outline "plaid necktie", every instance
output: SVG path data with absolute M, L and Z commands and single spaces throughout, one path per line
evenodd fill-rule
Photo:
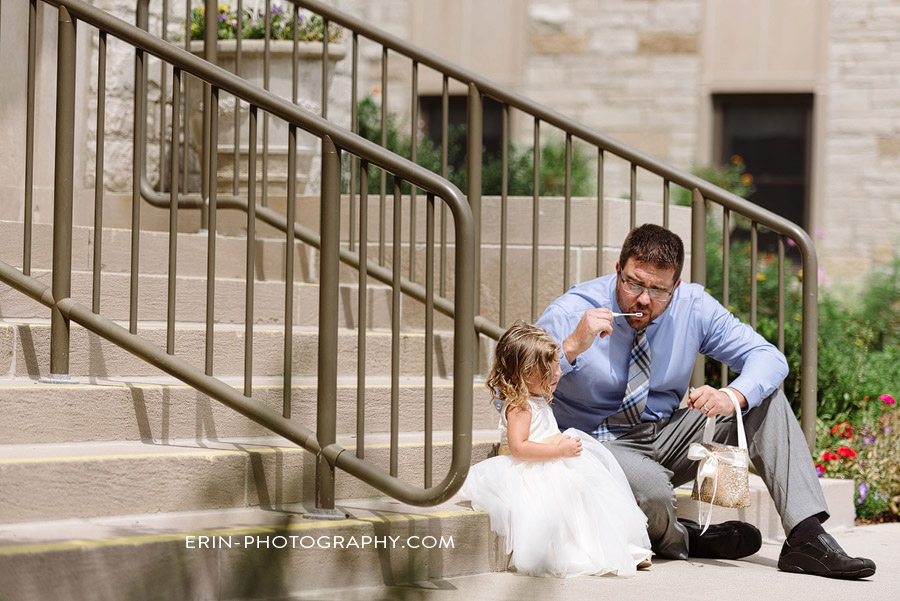
M 601 441 L 612 440 L 624 434 L 639 423 L 647 401 L 649 390 L 650 366 L 650 350 L 646 335 L 646 329 L 637 332 L 631 352 L 625 396 L 619 411 L 607 417 L 592 434 L 597 439 Z

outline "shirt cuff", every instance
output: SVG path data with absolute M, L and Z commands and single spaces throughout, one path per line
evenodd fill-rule
M 747 402 L 747 407 L 741 412 L 744 414 L 751 409 L 760 405 L 763 399 L 762 392 L 759 386 L 748 381 L 743 381 L 742 377 L 740 376 L 726 386 L 732 388 L 743 395 Z

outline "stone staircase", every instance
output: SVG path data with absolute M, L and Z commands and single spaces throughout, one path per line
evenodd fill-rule
M 399 583 L 503 570 L 507 560 L 489 529 L 487 518 L 456 499 L 432 508 L 411 507 L 383 497 L 377 490 L 338 470 L 336 479 L 337 506 L 348 520 L 309 519 L 315 490 L 315 457 L 73 323 L 71 341 L 71 385 L 40 382 L 49 370 L 49 310 L 6 286 L 0 288 L 0 526 L 0 599 L 265 599 L 314 590 Z M 262 238 L 257 244 L 253 379 L 253 399 L 281 412 L 284 395 L 282 373 L 284 240 Z M 243 389 L 245 239 L 224 235 L 218 238 L 214 375 L 236 388 Z M 385 469 L 389 468 L 390 412 L 390 289 L 369 285 L 365 458 Z M 318 291 L 314 250 L 297 244 L 298 281 L 294 283 L 292 418 L 315 428 Z M 401 345 L 399 475 L 412 484 L 423 482 L 423 362 L 425 335 L 415 326 L 420 309 L 405 300 Z M 202 369 L 204 361 L 206 235 L 179 234 L 176 353 Z M 338 444 L 356 450 L 357 286 L 353 271 L 343 270 L 339 335 Z M 167 234 L 144 231 L 141 247 L 139 334 L 165 348 Z M 450 461 L 452 330 L 435 332 L 434 435 L 434 478 L 443 478 Z M 101 315 L 124 322 L 128 320 L 130 234 L 125 230 L 104 229 Z M 497 415 L 481 382 L 474 382 L 473 463 L 490 456 L 497 444 Z M 73 249 L 73 299 L 90 307 L 94 232 L 89 228 L 75 227 Z M 769 540 L 781 535 L 766 490 L 755 480 L 753 506 L 736 517 L 758 523 Z M 852 526 L 852 484 L 837 481 L 825 488 L 835 516 L 829 527 Z M 51 226 L 35 226 L 33 276 L 49 282 Z M 0 257 L 11 264 L 21 260 L 22 223 L 0 221 Z M 696 520 L 696 507 L 682 498 L 678 509 Z M 734 519 L 717 507 L 713 520 Z M 561 255 L 562 249 L 550 247 L 543 253 Z M 491 346 L 484 343 L 482 363 Z

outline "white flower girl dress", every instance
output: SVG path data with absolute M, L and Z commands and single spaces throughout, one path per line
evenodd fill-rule
M 511 564 L 518 572 L 538 576 L 568 577 L 606 574 L 633 575 L 638 564 L 651 557 L 650 543 L 646 531 L 647 518 L 637 505 L 624 473 L 612 454 L 602 444 L 583 432 L 570 428 L 563 434 L 582 439 L 583 450 L 580 456 L 544 461 L 520 461 L 508 454 L 490 458 L 473 466 L 459 494 L 471 501 L 473 509 L 488 512 L 492 530 L 506 539 L 506 553 L 511 553 Z M 529 399 L 532 412 L 529 440 L 539 442 L 559 435 L 559 428 L 549 405 L 542 396 Z M 501 445 L 508 444 L 505 405 L 500 420 Z

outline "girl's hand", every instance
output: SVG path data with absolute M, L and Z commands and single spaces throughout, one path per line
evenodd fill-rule
M 565 434 L 562 439 L 557 444 L 561 458 L 569 458 L 579 456 L 582 450 L 582 444 L 579 437 L 572 437 Z

